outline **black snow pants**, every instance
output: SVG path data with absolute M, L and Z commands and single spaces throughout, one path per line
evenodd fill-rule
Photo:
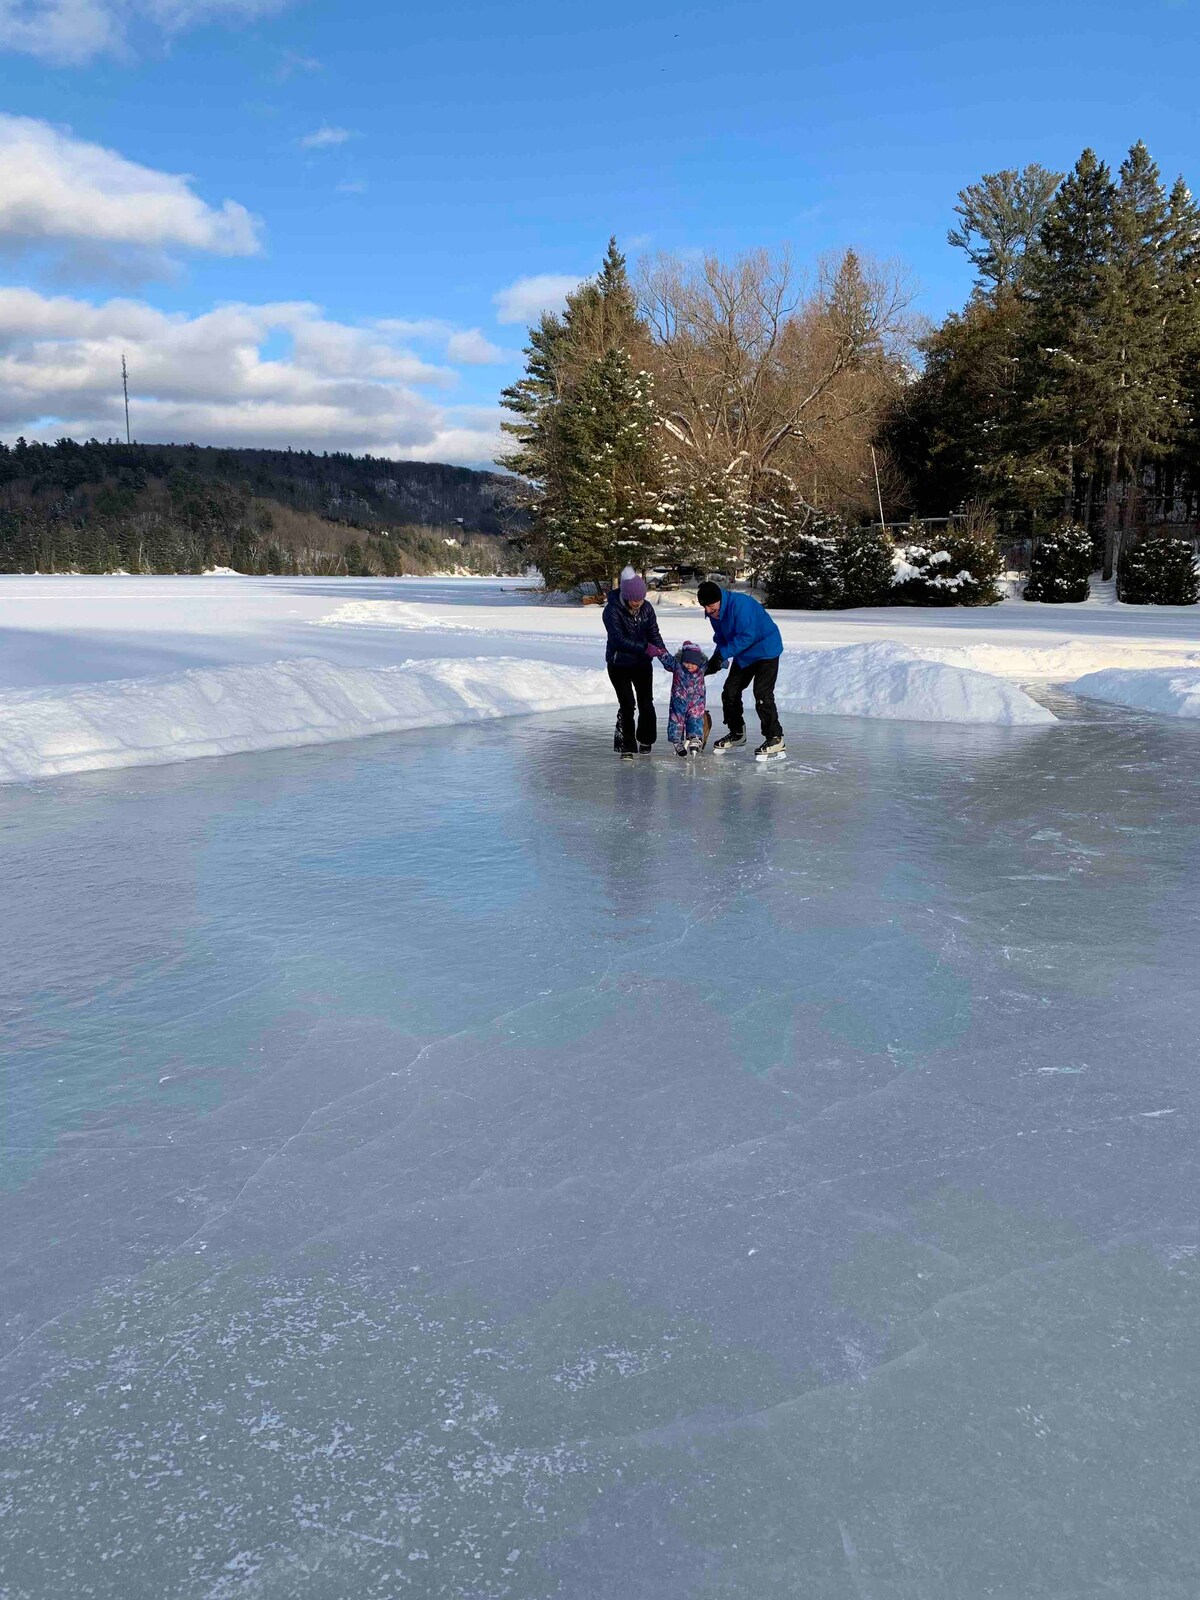
M 619 748 L 626 752 L 637 752 L 639 745 L 653 745 L 657 737 L 657 722 L 653 694 L 653 662 L 647 657 L 643 662 L 631 663 L 615 662 L 608 664 L 608 673 L 619 700 Z
M 727 730 L 736 735 L 745 735 L 743 696 L 745 689 L 752 684 L 755 704 L 764 739 L 769 740 L 782 738 L 783 734 L 774 697 L 774 693 L 779 667 L 779 657 L 756 660 L 745 666 L 731 665 L 722 693 L 722 706 Z

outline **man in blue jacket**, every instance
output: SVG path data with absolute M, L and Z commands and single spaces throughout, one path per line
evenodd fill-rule
M 717 647 L 705 670 L 708 675 L 728 664 L 730 669 L 722 695 L 722 706 L 728 732 L 714 744 L 714 752 L 721 752 L 746 743 L 742 694 L 751 683 L 764 741 L 754 753 L 759 759 L 778 758 L 786 754 L 783 732 L 778 715 L 774 694 L 783 642 L 778 627 L 760 602 L 744 592 L 724 591 L 713 582 L 703 582 L 696 594 L 710 621 Z

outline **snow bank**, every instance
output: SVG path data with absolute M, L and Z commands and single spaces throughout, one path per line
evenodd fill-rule
M 327 615 L 313 620 L 313 625 L 324 627 L 363 626 L 386 627 L 408 631 L 452 630 L 473 627 L 470 623 L 451 621 L 420 605 L 401 601 L 368 601 L 346 602 Z
M 268 664 L 202 669 L 166 676 L 0 694 L 0 783 L 85 771 L 178 762 L 194 758 L 338 741 L 366 735 L 607 702 L 613 694 L 605 672 L 504 658 L 410 661 L 384 668 L 342 667 L 317 659 L 300 658 Z
M 1109 701 L 1126 706 L 1178 717 L 1200 718 L 1200 667 L 1178 669 L 1164 668 L 1133 670 L 1108 669 L 1085 674 L 1067 685 L 1073 692 L 1086 697 Z
M 337 741 L 373 734 L 613 702 L 611 686 L 604 671 L 505 657 L 417 660 L 386 667 L 353 667 L 307 658 L 0 694 L 0 783 L 92 770 L 170 763 L 196 758 Z M 1017 688 L 984 674 L 923 660 L 898 643 L 882 643 L 784 654 L 777 691 L 782 708 L 791 712 L 1010 725 L 1051 723 L 1053 716 Z
M 1003 725 L 1043 725 L 1055 722 L 1054 715 L 1019 688 L 981 672 L 924 659 L 897 642 L 883 641 L 824 650 L 800 651 L 786 650 L 781 660 L 777 696 L 781 709 L 812 714 L 836 714 L 905 720 Z

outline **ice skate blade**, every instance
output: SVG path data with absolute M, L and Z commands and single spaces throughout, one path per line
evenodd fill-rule
M 770 754 L 755 755 L 755 761 L 759 764 L 765 764 L 782 761 L 787 759 L 787 751 L 781 751 Z

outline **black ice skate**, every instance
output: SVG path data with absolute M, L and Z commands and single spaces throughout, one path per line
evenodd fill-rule
M 714 743 L 713 748 L 713 753 L 723 753 L 733 748 L 744 745 L 746 741 L 745 732 L 736 734 L 728 733 Z
M 755 750 L 755 760 L 761 762 L 765 761 L 786 759 L 786 750 L 783 736 L 766 740 Z

